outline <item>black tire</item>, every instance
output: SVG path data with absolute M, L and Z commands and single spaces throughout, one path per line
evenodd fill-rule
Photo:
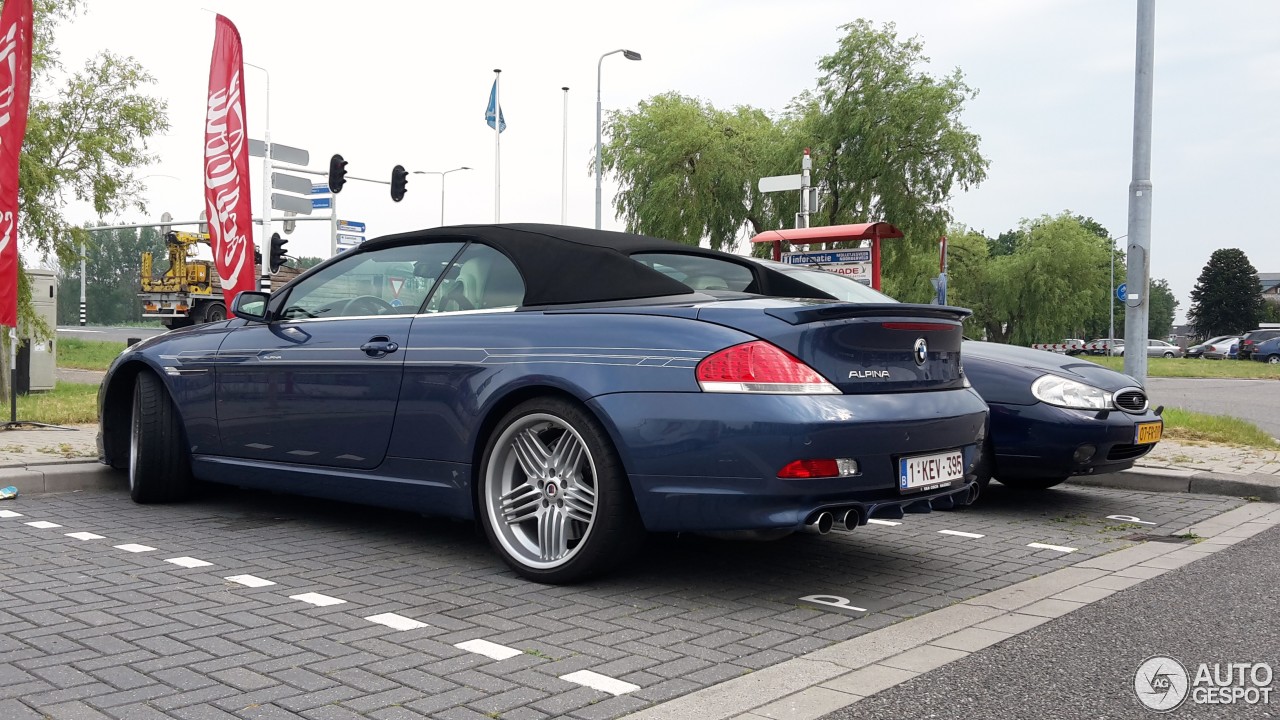
M 1165 352 L 1163 355 L 1164 358 L 1170 358 L 1170 359 L 1175 357 L 1175 354 L 1172 352 Z
M 581 580 L 620 564 L 639 547 L 645 534 L 623 465 L 606 432 L 584 407 L 565 399 L 546 397 L 526 401 L 505 414 L 487 441 L 476 483 L 480 519 L 489 542 L 510 567 L 524 577 L 541 583 L 563 584 Z
M 206 323 L 219 322 L 223 321 L 227 319 L 227 311 L 226 307 L 223 303 L 213 302 L 205 305 L 203 311 L 203 318 L 202 322 Z
M 1043 491 L 1061 484 L 1067 480 L 1067 477 L 1057 478 L 1000 478 L 995 478 L 1002 484 L 1011 489 L 1021 491 Z
M 162 382 L 153 373 L 143 371 L 137 376 L 134 389 L 130 433 L 128 474 L 131 498 L 139 504 L 180 501 L 189 495 L 191 484 L 191 465 L 185 437 L 176 408 Z

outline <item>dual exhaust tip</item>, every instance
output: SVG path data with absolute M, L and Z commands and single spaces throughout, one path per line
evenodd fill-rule
M 979 483 L 973 482 L 961 491 L 927 500 L 922 500 L 909 504 L 905 508 L 901 505 L 889 505 L 871 508 L 871 514 L 878 518 L 901 519 L 905 511 L 915 513 L 928 513 L 934 509 L 943 510 L 971 504 L 978 499 L 981 489 Z M 852 531 L 864 522 L 862 513 L 866 511 L 858 507 L 852 507 L 820 512 L 801 528 L 806 532 L 824 535 L 835 529 L 846 531 Z

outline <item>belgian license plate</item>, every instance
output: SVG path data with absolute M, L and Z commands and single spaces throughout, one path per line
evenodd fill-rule
M 963 452 L 958 449 L 940 453 L 899 458 L 899 488 L 901 492 L 914 492 L 942 487 L 964 477 L 964 465 Z
M 1134 443 L 1138 445 L 1156 443 L 1162 438 L 1162 421 L 1140 423 L 1135 426 L 1135 438 Z

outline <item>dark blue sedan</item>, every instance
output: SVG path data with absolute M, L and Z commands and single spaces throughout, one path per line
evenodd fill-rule
M 1056 486 L 1072 476 L 1111 472 L 1128 469 L 1162 437 L 1163 425 L 1160 416 L 1149 408 L 1146 393 L 1134 379 L 1086 360 L 1019 347 L 966 340 L 962 347 L 964 373 L 991 409 L 991 424 L 977 476 L 983 488 L 993 478 L 1013 488 L 1038 490 Z M 810 268 L 677 245 L 660 254 L 650 249 L 632 256 L 679 279 L 708 287 L 781 296 L 831 298 L 846 302 L 879 304 L 895 301 L 847 276 Z
M 570 582 L 615 565 L 647 530 L 779 534 L 801 529 L 853 528 L 875 518 L 970 502 L 979 491 L 975 473 L 988 412 L 960 371 L 962 309 L 933 306 L 769 298 L 695 288 L 628 256 L 672 244 L 638 236 L 545 225 L 444 227 L 382 238 L 330 259 L 271 294 L 241 293 L 234 304 L 235 319 L 179 330 L 133 345 L 111 365 L 99 394 L 103 462 L 128 470 L 131 495 L 138 503 L 181 500 L 196 479 L 353 501 L 479 521 L 495 550 L 521 575 L 544 582 Z

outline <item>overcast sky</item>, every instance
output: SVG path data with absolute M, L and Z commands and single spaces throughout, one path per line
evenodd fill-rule
M 246 61 L 270 71 L 270 130 L 273 141 L 310 150 L 312 169 L 326 169 L 329 155 L 342 152 L 352 175 L 387 179 L 394 164 L 431 172 L 471 166 L 447 178 L 445 223 L 490 222 L 494 219 L 495 137 L 483 119 L 495 68 L 502 68 L 501 97 L 508 128 L 501 136 L 502 221 L 560 222 L 564 86 L 569 86 L 568 224 L 590 226 L 594 220 L 594 182 L 588 172 L 594 146 L 596 65 L 600 54 L 623 47 L 642 53 L 641 63 L 614 54 L 603 62 L 603 105 L 616 110 L 668 90 L 699 97 L 723 108 L 743 104 L 776 111 L 815 80 L 817 59 L 835 49 L 840 25 L 861 17 L 896 24 L 900 36 L 920 36 L 937 75 L 959 67 L 980 95 L 965 108 L 963 121 L 981 136 L 981 151 L 991 162 L 987 181 L 951 202 L 955 220 L 994 236 L 1023 219 L 1068 209 L 1097 219 L 1117 237 L 1126 234 L 1134 97 L 1135 2 L 1119 0 L 820 1 L 816 0 L 651 0 L 645 3 L 567 2 L 327 2 L 89 0 L 88 11 L 57 33 L 65 65 L 74 69 L 100 48 L 136 58 L 157 78 L 151 92 L 168 99 L 171 130 L 151 143 L 160 160 L 147 178 L 149 215 L 192 219 L 202 206 L 200 177 L 204 110 L 214 26 L 213 10 L 230 17 L 242 34 Z M 1271 0 L 1160 0 L 1156 12 L 1152 276 L 1170 280 L 1184 319 L 1192 286 L 1214 248 L 1241 247 L 1260 272 L 1280 272 L 1280 245 L 1270 212 L 1280 160 L 1280 4 Z M 439 176 L 412 176 L 404 202 L 391 203 L 386 186 L 350 182 L 339 197 L 341 218 L 366 222 L 370 237 L 440 224 L 441 188 Z M 267 97 L 264 72 L 246 67 L 250 134 L 263 137 Z M 328 225 L 302 222 L 289 243 L 293 254 L 328 256 Z M 251 167 L 255 215 L 261 210 L 261 168 L 256 159 Z M 612 186 L 605 181 L 605 228 L 622 228 L 611 212 Z M 74 220 L 97 220 L 86 207 Z

